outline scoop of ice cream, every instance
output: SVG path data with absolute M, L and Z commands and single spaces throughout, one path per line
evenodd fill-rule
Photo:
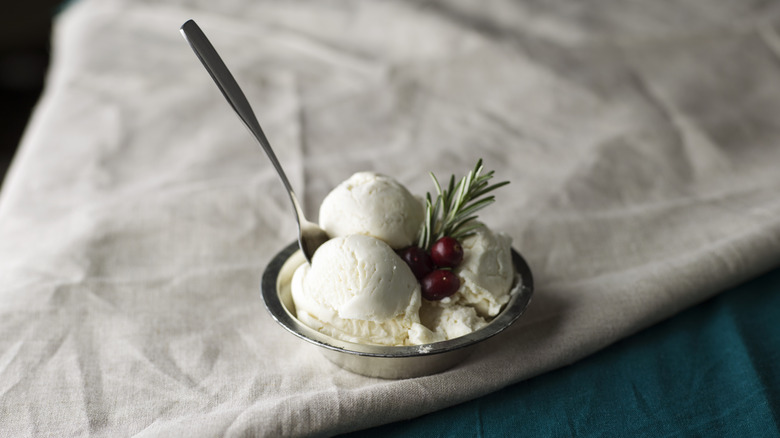
M 421 336 L 426 342 L 434 342 L 452 339 L 466 335 L 487 325 L 487 321 L 477 313 L 473 307 L 456 303 L 449 301 L 443 303 L 439 301 L 423 301 L 420 310 L 420 318 L 423 325 L 430 329 L 432 334 L 427 338 L 424 332 Z
M 314 255 L 311 264 L 303 264 L 296 270 L 292 280 L 292 295 L 296 310 L 297 318 L 307 325 L 329 336 L 352 342 L 386 345 L 410 345 L 420 343 L 409 339 L 409 331 L 416 333 L 415 338 L 425 335 L 427 328 L 420 326 L 419 311 L 421 303 L 420 287 L 410 268 L 385 242 L 369 236 L 359 235 L 349 235 L 331 239 L 321 246 Z
M 515 273 L 511 252 L 511 238 L 503 233 L 494 233 L 488 227 L 484 226 L 479 228 L 475 234 L 462 240 L 461 244 L 464 251 L 463 263 L 454 270 L 461 278 L 461 287 L 454 298 L 458 303 L 473 306 L 480 315 L 490 317 L 497 315 L 510 298 L 510 292 Z
M 322 202 L 319 213 L 320 226 L 332 237 L 360 234 L 371 236 L 384 241 L 394 249 L 398 249 L 411 245 L 415 240 L 424 216 L 423 205 L 407 189 L 395 180 L 387 176 L 371 172 L 358 172 L 332 190 Z

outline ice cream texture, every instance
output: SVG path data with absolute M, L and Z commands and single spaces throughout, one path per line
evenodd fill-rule
M 322 202 L 319 213 L 320 226 L 332 237 L 360 234 L 371 236 L 384 241 L 395 250 L 411 245 L 415 240 L 423 219 L 424 213 L 422 203 L 417 199 L 402 185 L 393 178 L 373 172 L 358 172 L 332 190 Z
M 511 237 L 503 233 L 496 233 L 484 225 L 471 236 L 463 239 L 464 258 L 462 264 L 454 270 L 461 279 L 461 286 L 458 292 L 454 297 L 456 302 L 474 307 L 478 314 L 488 317 L 495 317 L 510 298 L 509 293 L 515 274 L 511 251 Z
M 425 336 L 425 328 L 420 325 L 419 310 L 421 303 L 420 286 L 410 269 L 386 243 L 373 237 L 362 235 L 348 235 L 329 240 L 316 251 L 311 265 L 303 264 L 297 269 L 292 280 L 292 293 L 298 319 L 305 324 L 326 334 L 346 341 L 384 345 L 412 345 L 418 343 L 410 339 L 410 332 Z
M 395 251 L 414 243 L 423 218 L 421 203 L 399 183 L 391 178 L 372 172 L 359 172 L 337 186 L 323 201 L 320 211 L 320 225 L 333 237 L 317 250 L 310 265 L 305 263 L 296 269 L 291 282 L 292 295 L 297 318 L 309 327 L 340 340 L 359 343 L 396 346 L 426 344 L 463 336 L 487 325 L 501 310 L 508 301 L 515 275 L 511 251 L 511 238 L 506 234 L 494 232 L 483 225 L 472 235 L 462 240 L 463 261 L 453 272 L 460 278 L 460 287 L 455 295 L 438 301 L 422 299 L 420 284 L 410 268 Z

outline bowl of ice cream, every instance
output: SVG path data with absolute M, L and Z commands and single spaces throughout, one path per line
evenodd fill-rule
M 318 248 L 308 264 L 294 243 L 283 249 L 268 264 L 262 278 L 262 295 L 269 313 L 282 327 L 318 350 L 330 360 L 345 369 L 364 375 L 387 378 L 407 378 L 440 372 L 465 359 L 479 343 L 503 331 L 519 318 L 527 306 L 533 292 L 533 279 L 527 263 L 511 246 L 511 238 L 476 220 L 474 212 L 493 202 L 493 196 L 484 195 L 507 183 L 488 184 L 493 172 L 482 174 L 481 162 L 455 185 L 454 175 L 444 189 L 433 176 L 437 194 L 421 200 L 392 178 L 371 172 L 359 172 L 340 184 L 324 199 L 320 209 L 320 225 L 331 238 Z
M 292 281 L 297 269 L 306 263 L 296 243 L 292 243 L 277 254 L 267 266 L 262 278 L 262 295 L 266 306 L 272 317 L 285 329 L 319 352 L 327 359 L 344 369 L 362 375 L 392 379 L 410 378 L 433 374 L 447 370 L 465 360 L 481 342 L 504 331 L 520 317 L 528 305 L 533 293 L 533 278 L 527 263 L 518 252 L 512 250 L 511 255 L 515 273 L 507 302 L 498 314 L 483 326 L 469 333 L 442 341 L 412 345 L 382 345 L 347 341 L 324 333 L 302 322 L 298 318 L 292 294 Z

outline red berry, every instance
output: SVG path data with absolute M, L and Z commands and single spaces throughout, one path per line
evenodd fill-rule
M 399 255 L 408 265 L 417 279 L 421 279 L 428 274 L 434 269 L 434 264 L 427 252 L 416 246 L 410 246 L 399 251 Z
M 440 267 L 444 267 L 455 268 L 463 261 L 463 249 L 460 243 L 455 239 L 451 237 L 445 236 L 436 241 L 431 248 L 431 258 L 435 264 Z
M 460 286 L 460 279 L 455 273 L 449 270 L 443 270 L 439 269 L 433 271 L 427 275 L 421 280 L 422 292 L 423 298 L 433 301 L 439 300 L 451 296 L 457 292 Z

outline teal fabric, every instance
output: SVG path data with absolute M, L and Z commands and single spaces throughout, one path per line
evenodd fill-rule
M 612 346 L 576 364 L 509 387 L 479 399 L 409 421 L 395 423 L 345 436 L 393 437 L 398 436 L 443 437 L 566 436 L 589 437 L 633 436 L 778 437 L 780 424 L 780 268 L 727 292 Z

